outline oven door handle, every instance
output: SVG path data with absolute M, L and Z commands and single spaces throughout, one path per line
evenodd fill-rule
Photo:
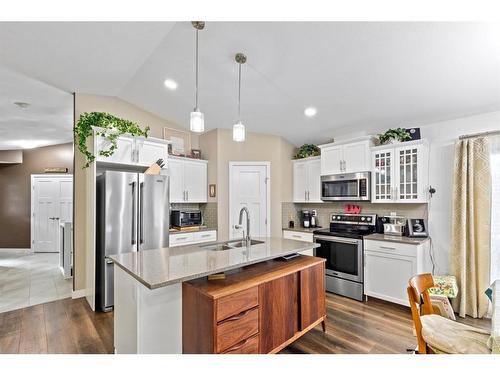
M 331 242 L 338 242 L 350 244 L 358 244 L 362 241 L 359 239 L 350 239 L 341 237 L 327 236 L 314 236 L 315 241 L 316 239 L 325 240 Z

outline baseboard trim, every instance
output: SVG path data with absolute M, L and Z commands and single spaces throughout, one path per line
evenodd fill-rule
M 86 291 L 85 289 L 82 289 L 78 290 L 72 291 L 72 299 L 82 298 L 86 296 Z

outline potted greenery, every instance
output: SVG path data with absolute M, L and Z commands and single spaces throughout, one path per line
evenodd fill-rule
M 398 143 L 406 141 L 411 140 L 411 137 L 409 133 L 403 128 L 397 128 L 393 129 L 390 129 L 385 132 L 381 134 L 378 134 L 378 138 L 380 142 L 381 146 L 382 145 L 390 143 Z
M 315 156 L 319 156 L 320 154 L 320 149 L 316 145 L 310 144 L 303 144 L 297 151 L 296 156 L 295 154 L 295 159 L 300 159 Z
M 126 134 L 134 136 L 142 136 L 147 137 L 150 129 L 149 126 L 142 130 L 136 123 L 116 117 L 108 113 L 100 112 L 86 112 L 81 115 L 74 129 L 74 132 L 78 148 L 86 158 L 86 162 L 83 168 L 87 168 L 95 159 L 95 155 L 88 150 L 87 143 L 87 138 L 93 134 L 94 127 L 96 129 L 96 136 L 100 136 L 106 138 L 110 143 L 109 149 L 99 150 L 99 155 L 107 157 L 113 155 L 117 147 L 117 139 L 122 135 Z

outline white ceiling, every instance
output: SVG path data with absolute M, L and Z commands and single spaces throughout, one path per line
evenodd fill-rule
M 334 22 L 330 23 L 262 22 L 209 22 L 200 34 L 200 108 L 204 112 L 207 130 L 218 127 L 229 128 L 236 121 L 237 103 L 237 65 L 234 61 L 234 54 L 241 51 L 247 54 L 249 61 L 243 66 L 242 89 L 242 116 L 248 130 L 281 135 L 293 143 L 324 142 L 334 136 L 354 132 L 373 132 L 396 126 L 416 126 L 447 119 L 500 109 L 500 27 L 496 24 L 464 23 L 402 23 Z M 0 23 L 0 60 L 4 65 L 67 91 L 117 96 L 187 127 L 189 114 L 194 105 L 194 31 L 189 22 L 166 23 Z M 163 85 L 164 78 L 172 78 L 180 84 L 176 91 L 169 91 Z M 319 108 L 316 118 L 306 118 L 303 113 L 304 108 L 311 105 Z
M 69 142 L 73 141 L 73 98 L 71 94 L 25 76 L 0 67 L 0 150 L 19 149 L 44 146 Z M 13 103 L 22 102 L 31 104 L 26 108 L 22 109 Z

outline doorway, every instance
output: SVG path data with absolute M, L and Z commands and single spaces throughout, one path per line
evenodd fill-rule
M 36 174 L 31 176 L 31 248 L 32 252 L 55 253 L 60 253 L 62 243 L 60 238 L 61 228 L 63 224 L 72 221 L 73 211 L 73 175 L 38 175 Z
M 247 207 L 250 214 L 250 236 L 255 237 L 270 237 L 270 186 L 271 182 L 270 175 L 270 162 L 229 162 L 229 235 L 230 239 L 238 238 L 242 237 L 242 229 L 236 229 L 235 226 L 239 220 L 239 213 L 242 207 Z M 247 218 L 245 216 L 243 224 L 243 227 L 246 231 L 246 222 Z

